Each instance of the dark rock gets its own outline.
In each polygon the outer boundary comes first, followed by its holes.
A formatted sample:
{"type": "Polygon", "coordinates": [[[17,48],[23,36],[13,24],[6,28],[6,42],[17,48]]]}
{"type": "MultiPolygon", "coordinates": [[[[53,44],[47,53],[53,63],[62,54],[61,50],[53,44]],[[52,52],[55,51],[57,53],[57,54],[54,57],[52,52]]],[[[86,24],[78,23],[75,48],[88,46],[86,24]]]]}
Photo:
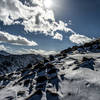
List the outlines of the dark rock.
{"type": "Polygon", "coordinates": [[[45,87],[43,86],[45,85],[41,84],[37,86],[36,85],[36,89],[43,89],[45,87]]]}
{"type": "Polygon", "coordinates": [[[14,97],[13,96],[9,96],[5,98],[8,100],[14,100],[14,97]]]}
{"type": "Polygon", "coordinates": [[[46,94],[47,93],[53,96],[59,96],[58,93],[50,91],[51,90],[46,90],[46,94]]]}
{"type": "Polygon", "coordinates": [[[39,89],[40,90],[35,90],[37,91],[33,94],[36,95],[42,95],[42,91],[39,89]]]}
{"type": "Polygon", "coordinates": [[[42,62],[41,62],[37,64],[36,64],[33,69],[33,70],[37,70],[44,66],[42,62]]]}
{"type": "Polygon", "coordinates": [[[83,57],[82,62],[91,60],[95,60],[93,58],[83,57]]]}
{"type": "Polygon", "coordinates": [[[24,96],[25,92],[26,91],[18,91],[17,96],[24,96]]]}
{"type": "Polygon", "coordinates": [[[70,96],[72,96],[74,94],[70,92],[69,91],[67,95],[70,96]]]}
{"type": "Polygon", "coordinates": [[[63,74],[61,75],[60,76],[63,81],[65,79],[64,75],[65,77],[65,74],[63,74]]]}
{"type": "Polygon", "coordinates": [[[31,84],[31,80],[29,79],[28,79],[24,81],[24,86],[28,86],[29,84],[30,82],[31,84]]]}
{"type": "Polygon", "coordinates": [[[45,58],[44,59],[44,64],[49,62],[49,60],[45,58]]]}
{"type": "Polygon", "coordinates": [[[31,68],[32,66],[31,62],[30,64],[28,64],[26,68],[31,68]]]}
{"type": "Polygon", "coordinates": [[[50,55],[49,58],[50,61],[53,61],[54,60],[54,56],[52,55],[50,55]]]}
{"type": "Polygon", "coordinates": [[[57,73],[58,69],[51,69],[51,70],[46,73],[49,74],[57,73]]]}
{"type": "Polygon", "coordinates": [[[80,68],[77,66],[72,69],[73,70],[78,70],[80,68]]]}
{"type": "Polygon", "coordinates": [[[45,76],[40,76],[36,79],[37,83],[42,83],[46,81],[47,81],[47,77],[45,76]]]}

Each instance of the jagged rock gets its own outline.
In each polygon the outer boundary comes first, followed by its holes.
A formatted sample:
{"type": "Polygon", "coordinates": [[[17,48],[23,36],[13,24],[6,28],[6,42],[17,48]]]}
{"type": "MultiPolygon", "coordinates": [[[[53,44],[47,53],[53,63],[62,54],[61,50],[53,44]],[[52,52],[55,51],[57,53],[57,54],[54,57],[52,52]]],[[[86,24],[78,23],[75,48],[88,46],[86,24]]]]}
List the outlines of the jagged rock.
{"type": "Polygon", "coordinates": [[[60,54],[68,53],[72,51],[72,48],[68,48],[68,49],[61,51],[60,54]]]}
{"type": "Polygon", "coordinates": [[[44,64],[49,62],[49,60],[45,58],[44,59],[44,64]]]}
{"type": "Polygon", "coordinates": [[[95,58],[91,58],[83,57],[83,58],[80,65],[79,66],[84,68],[88,68],[92,70],[94,70],[94,64],[95,66],[94,59],[95,58]]]}
{"type": "Polygon", "coordinates": [[[62,55],[64,58],[68,56],[67,55],[66,53],[62,53],[64,54],[62,55]]]}
{"type": "Polygon", "coordinates": [[[46,90],[46,94],[47,93],[53,96],[59,96],[58,93],[48,90],[46,90]]]}
{"type": "Polygon", "coordinates": [[[17,96],[24,96],[25,95],[25,91],[18,91],[17,94],[17,96]]]}
{"type": "Polygon", "coordinates": [[[43,94],[41,90],[39,89],[35,91],[37,92],[34,93],[34,95],[42,95],[43,94]]]}
{"type": "Polygon", "coordinates": [[[8,74],[8,77],[12,77],[14,74],[15,73],[12,73],[8,74]]]}
{"type": "Polygon", "coordinates": [[[49,58],[50,61],[53,61],[54,60],[54,56],[52,55],[50,55],[49,58]]]}
{"type": "Polygon", "coordinates": [[[39,70],[40,68],[44,66],[43,63],[39,62],[41,63],[36,64],[33,69],[35,72],[35,70],[39,70]]]}
{"type": "Polygon", "coordinates": [[[47,74],[51,74],[59,72],[57,71],[59,70],[55,68],[50,70],[47,72],[47,74]]]}
{"type": "Polygon", "coordinates": [[[62,78],[60,79],[64,80],[65,79],[64,75],[66,74],[63,74],[59,76],[62,78]]]}
{"type": "Polygon", "coordinates": [[[82,62],[86,61],[95,60],[93,58],[83,57],[82,62]]]}
{"type": "Polygon", "coordinates": [[[31,84],[32,80],[28,79],[26,79],[24,82],[24,86],[28,86],[30,82],[31,84]]]}

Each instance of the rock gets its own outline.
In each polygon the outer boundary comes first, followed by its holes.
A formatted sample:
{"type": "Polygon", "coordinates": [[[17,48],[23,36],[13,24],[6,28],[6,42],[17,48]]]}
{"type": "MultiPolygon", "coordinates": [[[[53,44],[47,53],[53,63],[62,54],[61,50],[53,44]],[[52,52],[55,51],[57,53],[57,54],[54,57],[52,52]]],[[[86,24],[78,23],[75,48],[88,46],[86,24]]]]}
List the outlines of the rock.
{"type": "Polygon", "coordinates": [[[29,79],[28,79],[24,81],[24,86],[28,86],[29,84],[30,82],[31,84],[31,80],[29,79]]]}
{"type": "Polygon", "coordinates": [[[58,69],[51,69],[51,70],[46,73],[49,74],[57,73],[58,69]]]}
{"type": "Polygon", "coordinates": [[[48,90],[46,90],[46,94],[47,93],[53,96],[59,96],[58,93],[48,90]]]}
{"type": "Polygon", "coordinates": [[[13,96],[9,96],[5,98],[8,100],[14,100],[14,97],[13,96]]]}
{"type": "Polygon", "coordinates": [[[30,64],[28,64],[26,68],[31,68],[32,66],[31,62],[30,64]]]}
{"type": "Polygon", "coordinates": [[[53,65],[53,64],[49,63],[46,65],[47,69],[51,69],[56,67],[53,65]]]}
{"type": "Polygon", "coordinates": [[[17,96],[24,96],[25,95],[25,91],[19,91],[18,93],[17,91],[17,96]]]}
{"type": "Polygon", "coordinates": [[[53,61],[54,60],[54,56],[52,55],[50,55],[49,58],[50,61],[53,61]]]}
{"type": "Polygon", "coordinates": [[[43,94],[41,90],[39,89],[40,90],[36,90],[34,94],[35,95],[42,95],[43,94]]]}
{"type": "Polygon", "coordinates": [[[42,83],[46,81],[47,81],[47,77],[45,76],[40,76],[36,79],[37,83],[42,83]]]}

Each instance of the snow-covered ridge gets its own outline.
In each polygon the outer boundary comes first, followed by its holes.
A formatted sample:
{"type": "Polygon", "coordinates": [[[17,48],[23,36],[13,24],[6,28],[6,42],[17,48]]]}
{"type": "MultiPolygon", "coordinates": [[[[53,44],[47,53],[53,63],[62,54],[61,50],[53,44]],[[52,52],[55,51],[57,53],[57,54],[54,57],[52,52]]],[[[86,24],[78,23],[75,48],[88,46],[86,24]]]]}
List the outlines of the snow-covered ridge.
{"type": "Polygon", "coordinates": [[[7,59],[8,56],[10,60],[10,56],[12,56],[11,59],[14,56],[15,63],[15,67],[16,66],[21,66],[22,62],[26,63],[27,61],[29,64],[25,67],[21,67],[17,70],[13,70],[8,73],[5,72],[5,75],[0,75],[0,100],[100,100],[100,41],[96,39],[96,42],[94,41],[90,43],[85,44],[82,46],[75,46],[69,49],[65,50],[64,50],[57,55],[50,55],[49,58],[42,57],[42,61],[38,60],[35,64],[31,62],[30,64],[28,60],[29,59],[36,61],[33,59],[37,58],[41,58],[39,56],[35,55],[34,56],[30,55],[19,55],[21,56],[16,55],[5,56],[2,55],[0,58],[6,57],[7,61],[8,57],[7,59]],[[19,61],[15,60],[15,59],[20,59],[19,61]],[[16,61],[17,61],[19,65],[17,65],[16,61]]]}

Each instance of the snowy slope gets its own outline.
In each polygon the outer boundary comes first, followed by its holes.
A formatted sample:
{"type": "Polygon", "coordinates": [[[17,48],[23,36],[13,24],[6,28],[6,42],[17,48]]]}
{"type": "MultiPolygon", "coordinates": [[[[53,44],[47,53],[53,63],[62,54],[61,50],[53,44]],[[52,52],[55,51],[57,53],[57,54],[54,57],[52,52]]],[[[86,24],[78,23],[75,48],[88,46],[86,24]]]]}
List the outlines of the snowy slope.
{"type": "Polygon", "coordinates": [[[100,100],[100,51],[99,46],[97,42],[96,42],[89,45],[87,47],[83,46],[79,47],[76,48],[76,47],[71,48],[70,50],[65,50],[61,51],[61,53],[54,56],[55,57],[51,56],[48,58],[43,58],[45,59],[41,61],[36,63],[35,65],[33,64],[28,64],[27,67],[22,68],[18,70],[10,72],[9,74],[1,75],[0,78],[0,100],[100,100]]]}

